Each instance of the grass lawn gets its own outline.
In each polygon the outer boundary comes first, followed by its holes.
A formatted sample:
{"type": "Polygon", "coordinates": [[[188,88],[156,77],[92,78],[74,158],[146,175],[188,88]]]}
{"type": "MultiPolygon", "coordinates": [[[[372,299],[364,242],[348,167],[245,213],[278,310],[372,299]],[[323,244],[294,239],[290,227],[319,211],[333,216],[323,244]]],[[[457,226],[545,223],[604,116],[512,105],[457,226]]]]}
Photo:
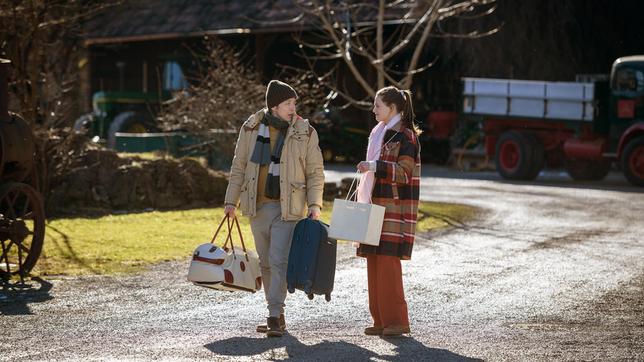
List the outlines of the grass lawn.
{"type": "MultiPolygon", "coordinates": [[[[69,218],[55,219],[48,222],[43,252],[32,274],[39,275],[74,275],[128,273],[139,271],[147,265],[163,261],[186,259],[199,244],[210,240],[223,215],[223,208],[209,208],[175,211],[156,211],[118,215],[110,215],[94,218],[69,218]]],[[[476,214],[477,210],[470,206],[427,202],[422,202],[420,206],[418,230],[422,232],[448,226],[452,223],[463,222],[476,214]]],[[[247,218],[242,216],[239,221],[247,248],[255,249],[247,218]]],[[[320,219],[328,223],[330,220],[332,203],[327,203],[320,219]]],[[[217,244],[222,245],[226,233],[225,224],[218,238],[217,244]]]]}

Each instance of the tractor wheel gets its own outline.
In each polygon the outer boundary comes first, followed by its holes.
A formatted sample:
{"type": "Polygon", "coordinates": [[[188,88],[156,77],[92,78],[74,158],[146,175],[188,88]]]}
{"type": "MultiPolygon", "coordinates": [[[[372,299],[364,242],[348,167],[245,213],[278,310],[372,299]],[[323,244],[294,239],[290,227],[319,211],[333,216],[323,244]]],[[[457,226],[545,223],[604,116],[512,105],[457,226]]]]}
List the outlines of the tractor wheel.
{"type": "Polygon", "coordinates": [[[630,183],[636,186],[644,186],[644,137],[638,137],[627,144],[622,155],[621,165],[625,176],[630,183]]]}
{"type": "Polygon", "coordinates": [[[598,181],[604,179],[609,172],[610,171],[611,161],[607,159],[603,159],[599,160],[566,160],[565,166],[567,173],[575,180],[584,181],[598,181]]]}
{"type": "Polygon", "coordinates": [[[511,130],[504,133],[500,136],[497,142],[496,147],[495,161],[497,170],[503,178],[513,180],[527,180],[532,179],[537,175],[534,175],[533,156],[533,144],[528,136],[516,131],[511,130]]]}
{"type": "Polygon", "coordinates": [[[14,275],[25,276],[35,265],[41,253],[45,234],[45,215],[41,196],[30,186],[24,183],[10,182],[0,186],[0,276],[7,279],[14,275]]]}
{"type": "Polygon", "coordinates": [[[141,113],[131,111],[127,111],[117,115],[110,124],[107,135],[108,139],[108,148],[116,148],[116,132],[137,133],[153,132],[159,130],[150,119],[150,118],[141,113]]]}
{"type": "Polygon", "coordinates": [[[86,114],[81,116],[74,122],[73,129],[75,132],[80,133],[86,134],[90,128],[93,121],[93,115],[91,114],[86,114]]]}

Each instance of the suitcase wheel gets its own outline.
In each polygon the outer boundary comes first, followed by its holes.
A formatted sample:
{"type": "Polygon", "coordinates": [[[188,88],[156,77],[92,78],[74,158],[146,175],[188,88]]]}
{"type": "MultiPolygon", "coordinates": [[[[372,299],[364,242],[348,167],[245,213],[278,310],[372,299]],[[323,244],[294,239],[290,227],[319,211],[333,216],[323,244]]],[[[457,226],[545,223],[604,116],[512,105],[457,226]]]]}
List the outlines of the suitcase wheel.
{"type": "Polygon", "coordinates": [[[331,298],[331,295],[329,294],[325,294],[325,300],[328,302],[330,302],[331,298]]]}
{"type": "Polygon", "coordinates": [[[307,295],[309,300],[313,300],[314,299],[314,295],[313,294],[309,294],[307,295]]]}

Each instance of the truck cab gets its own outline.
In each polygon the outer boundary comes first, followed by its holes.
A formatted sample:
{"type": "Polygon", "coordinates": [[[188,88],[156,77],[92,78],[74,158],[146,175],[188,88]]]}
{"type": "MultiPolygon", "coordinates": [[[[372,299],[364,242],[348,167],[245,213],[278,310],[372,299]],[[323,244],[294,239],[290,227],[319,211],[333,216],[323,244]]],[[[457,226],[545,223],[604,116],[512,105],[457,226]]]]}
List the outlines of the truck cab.
{"type": "Polygon", "coordinates": [[[610,79],[610,102],[608,118],[608,122],[610,129],[610,139],[611,149],[616,151],[615,155],[620,161],[626,177],[631,182],[638,185],[644,185],[644,55],[638,55],[619,58],[613,63],[610,79]]]}

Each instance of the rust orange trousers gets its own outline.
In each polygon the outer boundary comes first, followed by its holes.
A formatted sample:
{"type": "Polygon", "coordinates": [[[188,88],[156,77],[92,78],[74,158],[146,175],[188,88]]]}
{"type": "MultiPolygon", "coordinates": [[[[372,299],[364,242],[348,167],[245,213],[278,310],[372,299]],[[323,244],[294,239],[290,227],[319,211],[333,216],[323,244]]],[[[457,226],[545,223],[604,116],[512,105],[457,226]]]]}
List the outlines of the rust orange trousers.
{"type": "Polygon", "coordinates": [[[402,271],[400,258],[394,256],[374,255],[367,255],[368,286],[369,296],[369,308],[374,322],[374,326],[383,328],[395,326],[401,326],[405,327],[409,326],[408,313],[407,304],[405,300],[402,278],[402,271]]]}

